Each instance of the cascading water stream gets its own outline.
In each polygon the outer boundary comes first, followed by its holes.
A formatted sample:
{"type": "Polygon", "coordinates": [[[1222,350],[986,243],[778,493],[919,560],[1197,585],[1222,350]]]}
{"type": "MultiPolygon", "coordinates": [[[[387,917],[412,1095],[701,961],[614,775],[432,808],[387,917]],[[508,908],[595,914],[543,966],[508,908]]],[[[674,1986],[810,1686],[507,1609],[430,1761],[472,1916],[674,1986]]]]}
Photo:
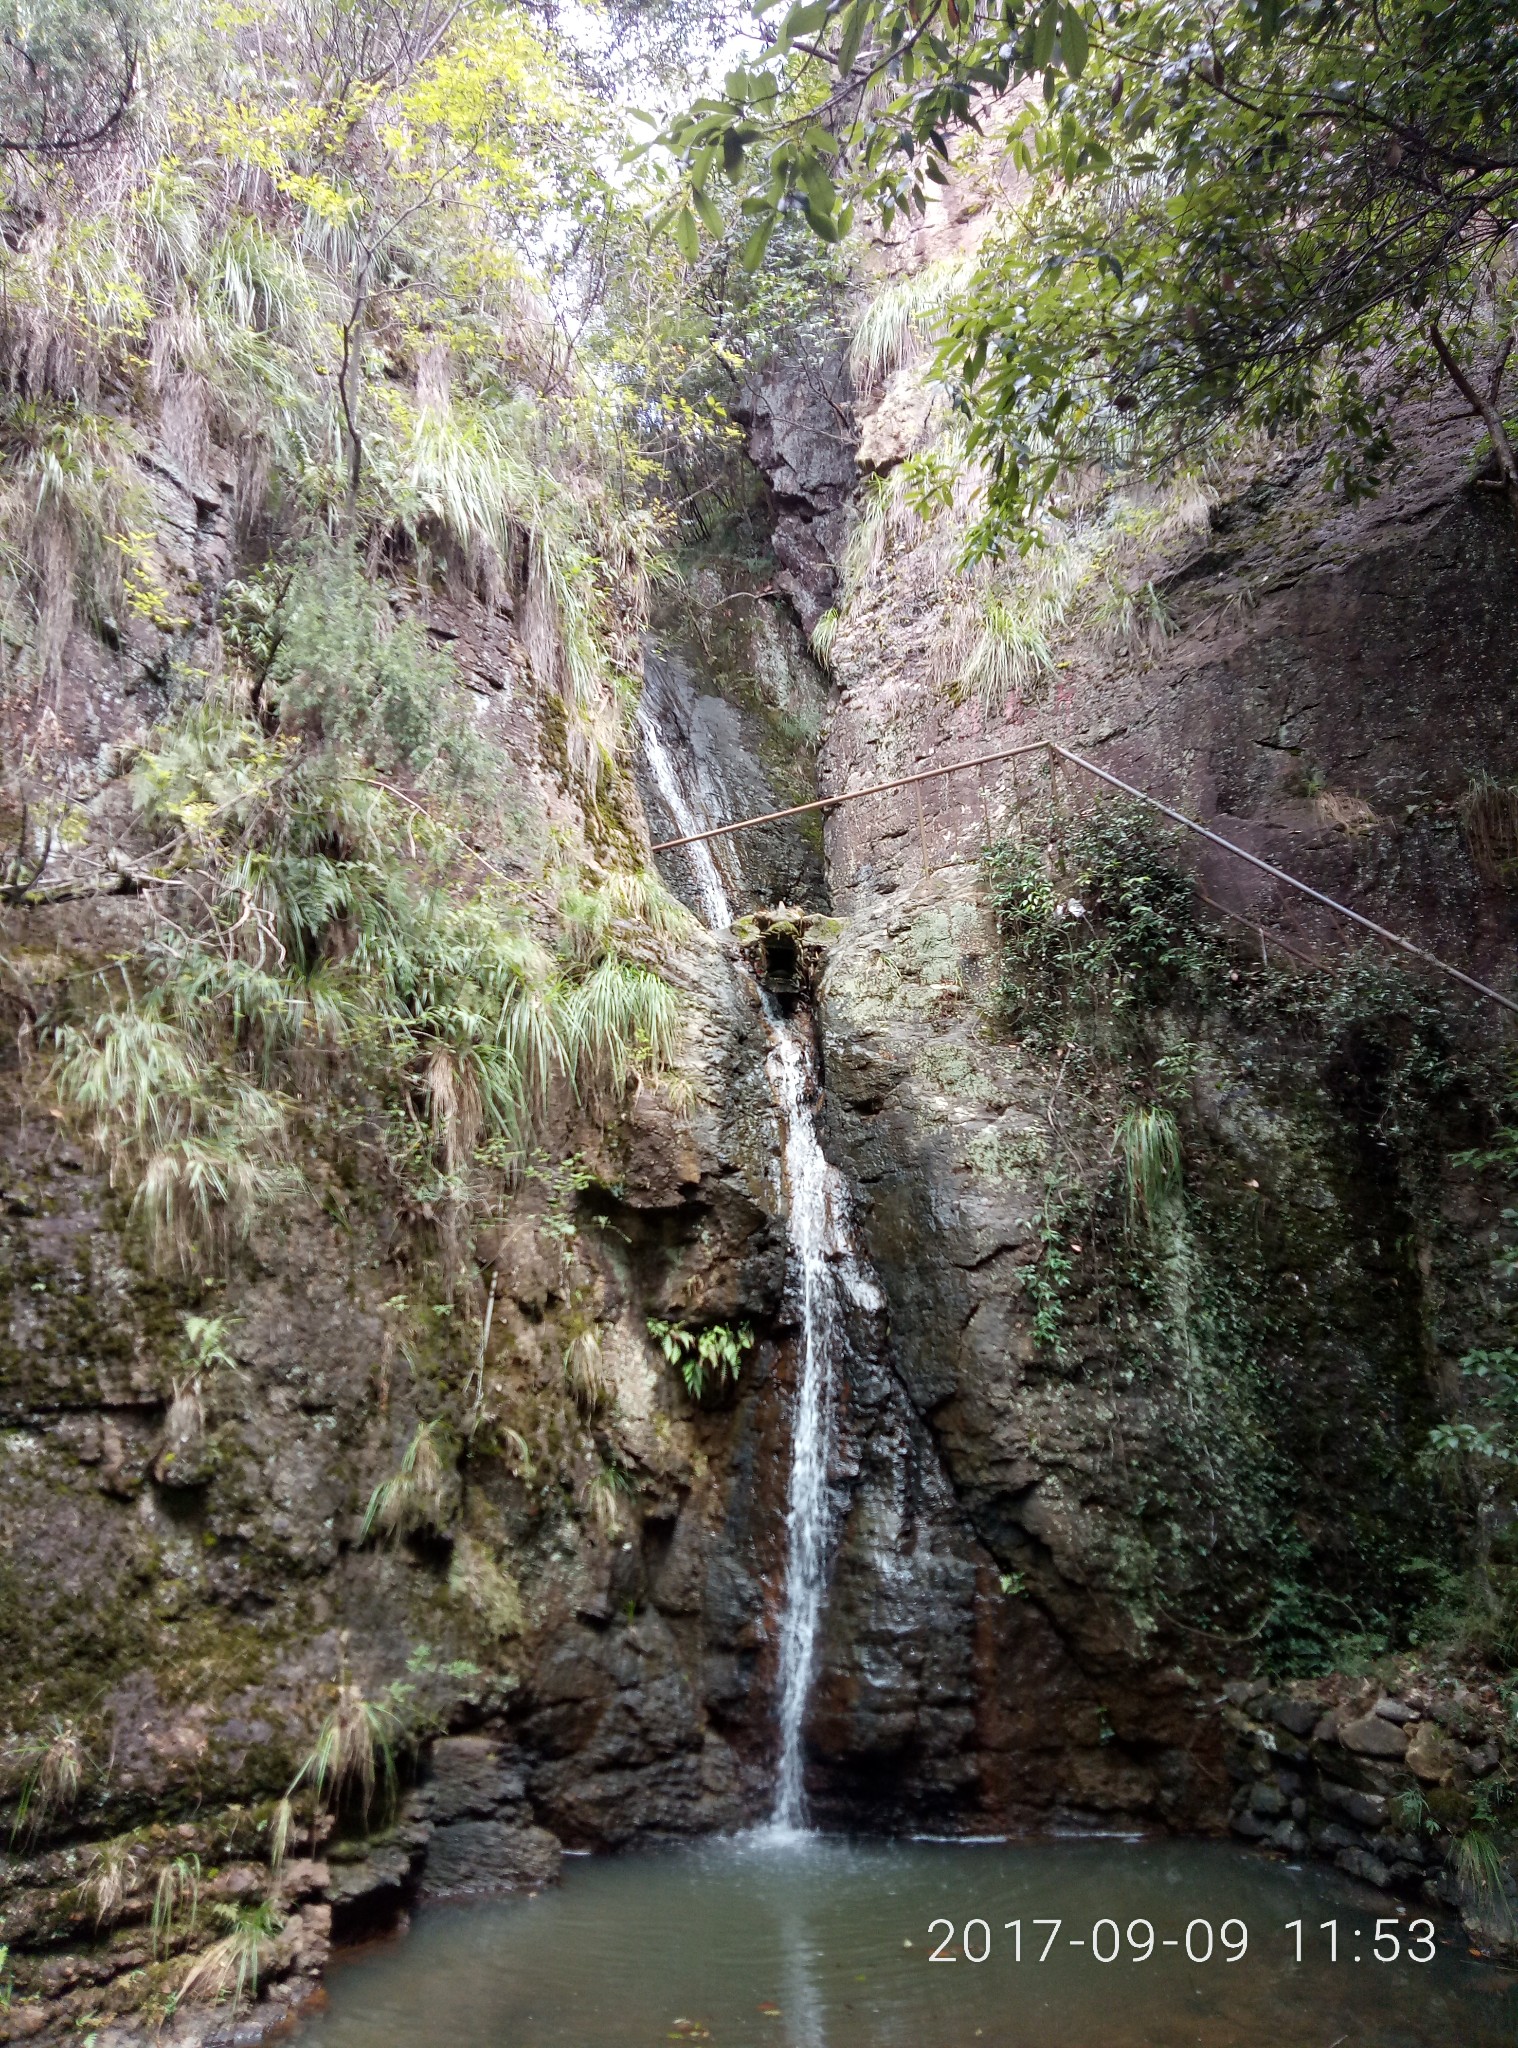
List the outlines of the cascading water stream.
{"type": "MultiPolygon", "coordinates": [[[[772,1045],[765,1066],[782,1124],[784,1170],[789,1196],[787,1230],[799,1283],[802,1341],[788,1486],[786,1587],[779,1642],[779,1754],[773,1824],[779,1831],[800,1831],[807,1825],[802,1736],[831,1554],[830,1470],[834,1411],[834,1363],[841,1343],[844,1295],[867,1311],[880,1308],[880,1297],[852,1239],[845,1182],[823,1153],[812,1108],[816,1080],[810,1048],[785,1017],[777,1001],[755,984],[772,1045]]],[[[659,795],[682,835],[708,829],[684,785],[647,704],[639,715],[644,758],[659,795]]],[[[706,920],[714,931],[733,923],[733,905],[709,843],[685,848],[706,920]]]]}

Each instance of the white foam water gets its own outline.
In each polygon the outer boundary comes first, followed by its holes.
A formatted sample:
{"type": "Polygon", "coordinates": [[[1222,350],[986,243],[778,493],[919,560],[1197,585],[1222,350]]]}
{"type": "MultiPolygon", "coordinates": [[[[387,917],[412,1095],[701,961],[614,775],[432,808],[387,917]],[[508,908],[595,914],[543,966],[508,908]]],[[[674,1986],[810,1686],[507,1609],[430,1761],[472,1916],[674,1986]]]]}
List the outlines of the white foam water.
{"type": "MultiPolygon", "coordinates": [[[[822,1152],[813,1106],[818,1087],[811,1048],[770,995],[757,991],[772,1044],[765,1067],[781,1120],[784,1176],[788,1197],[787,1230],[800,1299],[802,1346],[793,1422],[787,1509],[787,1573],[779,1642],[778,1697],[779,1749],[773,1824],[778,1832],[800,1832],[807,1826],[803,1731],[831,1558],[832,1525],[830,1475],[833,1441],[835,1361],[844,1335],[842,1318],[845,1296],[865,1310],[878,1310],[882,1300],[859,1255],[852,1232],[846,1184],[822,1152]]],[[[708,829],[646,704],[639,714],[644,757],[665,807],[683,835],[708,829]]],[[[706,920],[715,931],[733,924],[733,905],[708,842],[684,848],[706,920]]]]}

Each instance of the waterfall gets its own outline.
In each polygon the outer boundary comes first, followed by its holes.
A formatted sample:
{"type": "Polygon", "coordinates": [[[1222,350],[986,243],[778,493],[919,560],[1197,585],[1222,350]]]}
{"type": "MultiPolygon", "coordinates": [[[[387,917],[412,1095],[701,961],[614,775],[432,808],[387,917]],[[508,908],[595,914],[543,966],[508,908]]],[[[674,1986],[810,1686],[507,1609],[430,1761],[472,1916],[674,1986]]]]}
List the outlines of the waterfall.
{"type": "Polygon", "coordinates": [[[831,1199],[838,1176],[824,1159],[811,1106],[811,1064],[801,1043],[788,1031],[772,998],[763,998],[773,1042],[766,1069],[781,1115],[789,1196],[788,1235],[801,1280],[802,1352],[794,1418],[788,1491],[786,1599],[781,1622],[778,1684],[780,1741],[774,1819],[777,1828],[800,1829],[806,1822],[802,1735],[830,1554],[829,1473],[832,1443],[836,1284],[827,1259],[835,1247],[832,1217],[839,1206],[831,1199]]]}
{"type": "MultiPolygon", "coordinates": [[[[830,1471],[834,1415],[834,1362],[844,1337],[843,1314],[846,1299],[865,1310],[879,1310],[882,1299],[856,1248],[851,1228],[846,1183],[822,1152],[813,1109],[817,1083],[810,1043],[791,1024],[774,998],[756,987],[771,1044],[765,1068],[780,1116],[791,1264],[799,1282],[802,1346],[793,1424],[787,1507],[787,1571],[779,1647],[778,1693],[779,1755],[773,1823],[778,1831],[797,1831],[806,1826],[802,1737],[831,1552],[830,1471]]],[[[660,798],[681,835],[706,829],[646,701],[638,716],[644,757],[660,798]]],[[[709,842],[684,848],[706,920],[715,931],[733,923],[733,905],[709,842]]],[[[725,857],[736,858],[730,841],[725,857]]]]}

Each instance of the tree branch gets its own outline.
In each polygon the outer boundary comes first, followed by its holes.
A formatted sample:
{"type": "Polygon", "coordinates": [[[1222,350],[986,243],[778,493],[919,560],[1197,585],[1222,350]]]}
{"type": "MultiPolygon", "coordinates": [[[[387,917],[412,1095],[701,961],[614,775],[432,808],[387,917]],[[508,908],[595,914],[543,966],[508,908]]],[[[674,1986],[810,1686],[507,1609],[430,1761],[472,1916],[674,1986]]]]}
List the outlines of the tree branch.
{"type": "Polygon", "coordinates": [[[1496,401],[1501,373],[1513,344],[1511,335],[1504,349],[1499,366],[1497,386],[1489,397],[1479,390],[1456,359],[1436,321],[1429,325],[1430,340],[1446,372],[1487,428],[1504,487],[1514,514],[1518,517],[1518,464],[1496,401]]]}

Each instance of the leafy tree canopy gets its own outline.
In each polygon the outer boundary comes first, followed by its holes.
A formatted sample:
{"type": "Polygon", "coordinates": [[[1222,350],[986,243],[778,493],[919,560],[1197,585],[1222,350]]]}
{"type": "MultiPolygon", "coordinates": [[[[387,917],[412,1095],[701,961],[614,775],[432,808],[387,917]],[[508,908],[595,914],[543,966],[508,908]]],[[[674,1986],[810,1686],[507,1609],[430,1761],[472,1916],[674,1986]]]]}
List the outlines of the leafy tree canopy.
{"type": "Polygon", "coordinates": [[[1407,386],[1443,376],[1488,430],[1494,476],[1518,510],[1518,472],[1501,414],[1512,323],[1511,253],[1518,210],[1518,17],[1500,0],[1393,0],[1370,6],[1327,0],[1289,10],[1267,43],[1251,6],[1157,0],[1113,20],[1080,83],[1065,86],[1047,116],[1019,124],[1012,144],[1034,187],[1020,225],[990,246],[944,352],[969,423],[969,445],[990,462],[993,524],[1024,527],[1066,466],[1115,458],[1153,471],[1195,455],[1218,430],[1329,432],[1331,466],[1350,490],[1365,488],[1391,452],[1390,408],[1407,386]]]}
{"type": "Polygon", "coordinates": [[[760,54],[727,72],[721,92],[704,97],[670,123],[662,138],[680,163],[686,197],[673,216],[676,238],[694,258],[700,221],[715,235],[722,231],[714,191],[720,179],[743,188],[742,208],[751,225],[742,260],[757,268],[781,215],[795,213],[825,242],[848,234],[857,197],[879,208],[886,219],[922,207],[932,185],[946,183],[951,137],[959,127],[978,124],[981,107],[1026,79],[1040,75],[1050,99],[1061,77],[1079,78],[1089,58],[1091,8],[1066,0],[1003,0],[981,7],[968,0],[798,0],[771,24],[778,0],[755,0],[760,54]]]}
{"type": "Polygon", "coordinates": [[[135,0],[63,0],[40,9],[21,0],[0,0],[0,152],[53,157],[96,146],[116,129],[131,105],[138,88],[145,28],[135,0]]]}
{"type": "Polygon", "coordinates": [[[1502,416],[1518,159],[1518,18],[1504,0],[1101,0],[967,8],[952,0],[820,0],[792,7],[773,27],[760,6],[761,53],[666,129],[686,191],[673,227],[689,252],[701,221],[716,232],[714,193],[731,183],[752,226],[744,260],[758,263],[778,219],[794,214],[826,242],[841,236],[861,203],[889,223],[947,181],[955,136],[970,128],[1001,138],[1025,178],[1015,214],[988,246],[942,353],[970,446],[990,472],[985,545],[1028,529],[1063,469],[1092,461],[1158,468],[1187,459],[1220,430],[1329,431],[1340,481],[1360,489],[1390,453],[1390,406],[1410,381],[1445,376],[1488,431],[1493,479],[1518,507],[1518,469],[1502,416]]]}

